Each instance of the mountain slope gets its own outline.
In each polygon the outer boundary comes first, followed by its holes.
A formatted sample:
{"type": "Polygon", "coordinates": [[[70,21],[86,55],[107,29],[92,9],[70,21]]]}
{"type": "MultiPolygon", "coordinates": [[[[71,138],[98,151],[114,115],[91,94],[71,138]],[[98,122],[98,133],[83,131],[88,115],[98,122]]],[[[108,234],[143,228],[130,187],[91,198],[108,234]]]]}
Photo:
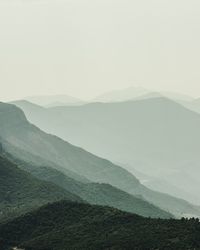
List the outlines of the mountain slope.
{"type": "Polygon", "coordinates": [[[64,189],[71,193],[76,194],[84,200],[91,204],[100,205],[105,205],[119,209],[128,212],[134,213],[142,216],[154,218],[170,218],[174,216],[145,201],[140,198],[142,197],[135,197],[127,193],[108,184],[88,183],[87,184],[76,181],[57,170],[47,167],[38,167],[25,164],[20,164],[20,167],[26,170],[39,179],[44,180],[51,182],[64,189]]]}
{"type": "Polygon", "coordinates": [[[107,182],[113,185],[119,185],[122,187],[133,188],[139,184],[139,181],[125,170],[115,165],[108,161],[91,154],[60,139],[60,138],[45,133],[27,121],[22,111],[14,106],[9,104],[0,104],[0,118],[1,122],[0,127],[0,136],[9,143],[5,147],[9,152],[10,148],[9,144],[15,147],[38,157],[45,159],[54,163],[56,167],[65,168],[75,172],[95,182],[107,182]]]}
{"type": "Polygon", "coordinates": [[[99,250],[102,249],[111,249],[115,250],[124,249],[169,249],[173,250],[198,249],[200,248],[200,225],[198,220],[159,220],[140,217],[136,215],[122,212],[112,208],[95,206],[84,204],[77,204],[66,202],[59,202],[43,207],[36,211],[16,219],[8,224],[0,225],[0,241],[2,250],[6,250],[16,246],[19,248],[35,250],[54,249],[54,250],[83,249],[99,250]]]}
{"type": "Polygon", "coordinates": [[[31,159],[32,163],[38,165],[38,161],[42,160],[50,162],[52,166],[61,171],[65,169],[91,181],[91,182],[106,183],[118,188],[133,195],[137,195],[162,209],[178,216],[182,216],[183,214],[200,216],[200,209],[182,200],[160,193],[152,191],[144,187],[131,173],[107,160],[98,157],[66,142],[55,136],[47,134],[40,130],[35,126],[29,123],[21,110],[13,105],[1,103],[0,106],[0,135],[4,140],[3,146],[5,151],[12,154],[14,156],[19,159],[27,161],[28,157],[26,153],[33,156],[31,159]]]}
{"type": "Polygon", "coordinates": [[[197,113],[200,113],[200,98],[196,99],[195,99],[191,101],[181,101],[180,104],[181,104],[185,107],[197,113]]]}
{"type": "Polygon", "coordinates": [[[200,174],[200,170],[199,166],[200,158],[199,150],[200,146],[200,115],[185,108],[181,105],[171,100],[161,97],[157,98],[147,99],[120,103],[98,103],[90,104],[79,107],[61,107],[44,110],[40,113],[34,112],[32,110],[26,111],[28,119],[44,130],[68,140],[74,144],[83,147],[96,154],[129,167],[128,170],[135,169],[153,177],[160,178],[183,191],[183,198],[200,203],[200,197],[198,191],[200,187],[197,178],[200,174]],[[186,176],[189,176],[188,181],[186,176]]]}
{"type": "Polygon", "coordinates": [[[100,205],[106,205],[112,207],[114,207],[123,211],[134,213],[145,217],[158,218],[172,218],[172,215],[156,207],[145,200],[142,200],[142,197],[135,197],[108,184],[99,184],[94,183],[90,184],[86,184],[75,194],[78,194],[81,198],[85,200],[91,204],[100,205]]]}
{"type": "Polygon", "coordinates": [[[83,200],[76,195],[69,192],[51,183],[39,180],[35,178],[26,172],[20,169],[14,164],[6,158],[0,155],[0,220],[6,219],[34,209],[38,207],[47,203],[63,199],[66,199],[72,201],[77,201],[81,202],[83,200]]]}

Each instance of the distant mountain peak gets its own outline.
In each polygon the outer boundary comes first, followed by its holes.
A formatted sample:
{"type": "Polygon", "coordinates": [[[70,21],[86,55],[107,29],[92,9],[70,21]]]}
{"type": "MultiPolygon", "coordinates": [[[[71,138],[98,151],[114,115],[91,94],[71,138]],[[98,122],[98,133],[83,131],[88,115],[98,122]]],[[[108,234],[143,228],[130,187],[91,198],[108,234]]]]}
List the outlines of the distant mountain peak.
{"type": "Polygon", "coordinates": [[[136,87],[132,86],[124,89],[114,90],[109,92],[103,93],[105,94],[100,95],[94,99],[94,101],[107,102],[121,102],[131,100],[140,99],[146,99],[148,98],[161,96],[166,97],[170,99],[180,101],[180,100],[185,101],[191,101],[193,98],[190,96],[183,94],[174,92],[164,91],[156,91],[147,89],[140,87],[136,87]]]}
{"type": "Polygon", "coordinates": [[[98,96],[94,99],[95,103],[96,101],[103,102],[119,102],[129,100],[145,95],[151,92],[141,87],[128,87],[128,88],[116,90],[110,91],[98,96]]]}
{"type": "Polygon", "coordinates": [[[25,97],[24,99],[32,103],[45,107],[63,106],[66,105],[79,105],[84,103],[85,102],[77,98],[67,95],[42,95],[40,96],[35,96],[25,97]]]}

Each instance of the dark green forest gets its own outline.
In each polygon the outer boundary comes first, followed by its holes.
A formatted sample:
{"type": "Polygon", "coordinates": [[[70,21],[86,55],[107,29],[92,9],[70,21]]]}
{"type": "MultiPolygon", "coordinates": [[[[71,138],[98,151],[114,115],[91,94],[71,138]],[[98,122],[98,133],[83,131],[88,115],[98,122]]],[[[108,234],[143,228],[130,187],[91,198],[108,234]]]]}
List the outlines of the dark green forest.
{"type": "Polygon", "coordinates": [[[61,201],[56,203],[47,205],[38,210],[18,218],[6,224],[0,225],[0,242],[2,250],[7,250],[16,246],[23,249],[30,250],[57,250],[80,249],[111,249],[115,250],[126,249],[172,249],[176,250],[193,249],[200,249],[200,222],[196,219],[184,219],[180,220],[170,219],[169,220],[145,218],[132,214],[123,212],[113,208],[97,206],[86,204],[81,204],[64,201],[61,201]]]}

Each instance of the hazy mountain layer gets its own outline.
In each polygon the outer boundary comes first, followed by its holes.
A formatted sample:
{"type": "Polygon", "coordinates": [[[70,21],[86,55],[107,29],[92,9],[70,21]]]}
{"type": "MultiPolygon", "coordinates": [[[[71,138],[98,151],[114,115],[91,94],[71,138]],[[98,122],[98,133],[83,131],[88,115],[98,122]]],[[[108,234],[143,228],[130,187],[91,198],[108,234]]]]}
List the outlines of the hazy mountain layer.
{"type": "Polygon", "coordinates": [[[68,105],[79,105],[84,103],[83,101],[77,98],[67,95],[48,95],[46,96],[37,96],[27,97],[26,100],[27,100],[34,103],[38,105],[49,107],[57,106],[68,105]]]}
{"type": "Polygon", "coordinates": [[[137,195],[155,205],[178,216],[182,216],[183,214],[199,216],[200,213],[198,208],[182,200],[160,193],[152,191],[144,187],[132,174],[120,167],[108,161],[98,157],[68,143],[55,136],[47,134],[40,130],[35,126],[30,124],[26,119],[22,111],[13,105],[7,104],[0,104],[0,135],[7,142],[2,144],[5,150],[13,155],[17,158],[27,161],[30,155],[32,156],[30,162],[38,164],[40,160],[49,162],[62,172],[65,168],[68,172],[77,174],[82,177],[92,182],[105,183],[109,184],[133,195],[137,195]]]}
{"type": "Polygon", "coordinates": [[[192,101],[193,99],[191,96],[182,94],[175,92],[160,91],[156,91],[139,87],[130,87],[124,89],[114,90],[109,92],[103,93],[105,94],[100,95],[94,99],[94,101],[99,102],[109,103],[118,102],[124,102],[140,98],[155,97],[166,97],[173,100],[188,101],[192,101]]]}
{"type": "Polygon", "coordinates": [[[66,202],[60,202],[45,206],[34,212],[26,215],[6,224],[0,226],[0,241],[2,250],[7,250],[15,246],[19,248],[35,250],[54,249],[54,250],[85,249],[97,250],[104,249],[123,250],[136,249],[169,249],[171,250],[200,249],[200,225],[198,220],[193,219],[189,220],[163,220],[143,218],[136,215],[127,213],[114,209],[106,207],[93,206],[85,204],[78,204],[66,202]]]}
{"type": "Polygon", "coordinates": [[[47,180],[45,181],[51,182],[65,189],[71,193],[76,194],[84,200],[91,204],[101,205],[105,205],[117,208],[124,211],[134,213],[142,216],[156,218],[169,218],[174,216],[145,201],[140,197],[136,197],[127,193],[108,184],[88,183],[87,184],[76,181],[59,171],[48,167],[38,167],[25,163],[21,163],[20,168],[24,169],[32,174],[36,177],[42,180],[47,180]]]}
{"type": "Polygon", "coordinates": [[[181,104],[185,107],[197,113],[200,113],[200,99],[194,99],[196,100],[188,101],[181,101],[180,104],[181,104]]]}
{"type": "Polygon", "coordinates": [[[134,99],[135,98],[145,95],[151,92],[152,91],[147,90],[143,88],[137,87],[130,87],[125,89],[115,90],[111,91],[98,96],[93,100],[96,102],[121,102],[134,99]]]}
{"type": "Polygon", "coordinates": [[[199,183],[196,179],[200,174],[200,170],[199,166],[200,158],[199,150],[200,146],[200,115],[185,108],[181,105],[171,100],[162,97],[119,103],[98,103],[90,104],[78,107],[60,107],[49,109],[44,109],[39,112],[33,109],[28,109],[25,104],[20,105],[26,113],[29,120],[46,131],[57,135],[96,154],[123,165],[129,166],[128,170],[132,172],[132,168],[142,172],[153,177],[160,178],[176,187],[182,191],[182,198],[195,202],[200,203],[199,188],[199,183]],[[184,177],[189,176],[189,178],[184,177]]]}

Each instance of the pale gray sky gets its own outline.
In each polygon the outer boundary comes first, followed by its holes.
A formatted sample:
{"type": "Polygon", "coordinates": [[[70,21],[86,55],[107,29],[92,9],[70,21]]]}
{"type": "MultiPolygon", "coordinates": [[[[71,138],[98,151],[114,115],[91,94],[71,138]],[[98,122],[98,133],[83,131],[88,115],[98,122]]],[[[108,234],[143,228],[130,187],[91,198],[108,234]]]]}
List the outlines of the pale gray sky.
{"type": "Polygon", "coordinates": [[[131,85],[142,86],[148,88],[176,91],[200,97],[200,0],[194,0],[56,0],[0,0],[0,99],[4,101],[29,95],[46,94],[68,94],[83,98],[90,98],[104,91],[126,87],[131,85]]]}

